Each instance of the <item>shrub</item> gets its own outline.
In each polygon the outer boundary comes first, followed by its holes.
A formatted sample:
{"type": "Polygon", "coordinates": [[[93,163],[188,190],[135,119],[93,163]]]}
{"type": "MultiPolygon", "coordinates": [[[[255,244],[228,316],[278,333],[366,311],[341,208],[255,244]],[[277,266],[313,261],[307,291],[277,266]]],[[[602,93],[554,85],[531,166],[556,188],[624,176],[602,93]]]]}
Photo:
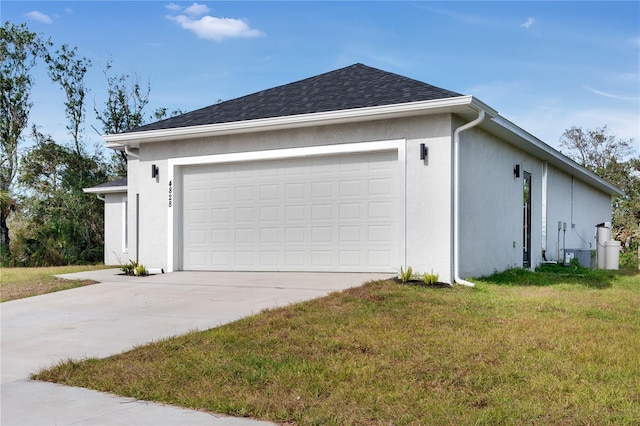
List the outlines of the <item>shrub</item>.
{"type": "Polygon", "coordinates": [[[427,285],[434,285],[438,283],[439,279],[439,274],[435,273],[435,275],[432,270],[431,273],[425,273],[423,276],[424,283],[427,285]]]}
{"type": "Polygon", "coordinates": [[[410,266],[409,265],[405,271],[401,265],[400,270],[400,278],[403,283],[406,283],[412,279],[413,274],[412,267],[410,266]]]}
{"type": "Polygon", "coordinates": [[[134,276],[144,276],[148,275],[148,271],[147,271],[145,266],[141,264],[136,261],[131,260],[126,264],[121,267],[121,269],[125,275],[134,276]]]}
{"type": "Polygon", "coordinates": [[[134,272],[135,276],[146,276],[148,275],[148,271],[147,271],[145,266],[140,264],[139,264],[135,267],[134,272]]]}

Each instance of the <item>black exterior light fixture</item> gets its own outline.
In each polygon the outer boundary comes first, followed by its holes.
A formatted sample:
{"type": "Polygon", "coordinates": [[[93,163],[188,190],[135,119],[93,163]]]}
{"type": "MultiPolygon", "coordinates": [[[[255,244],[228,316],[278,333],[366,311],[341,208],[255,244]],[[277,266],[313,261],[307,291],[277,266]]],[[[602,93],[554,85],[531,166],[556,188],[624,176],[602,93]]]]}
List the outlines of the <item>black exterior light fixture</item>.
{"type": "Polygon", "coordinates": [[[515,178],[519,178],[520,176],[520,165],[518,164],[516,164],[513,170],[514,176],[515,178]]]}
{"type": "Polygon", "coordinates": [[[151,177],[153,178],[157,178],[159,174],[159,169],[154,163],[151,167],[151,177]]]}
{"type": "Polygon", "coordinates": [[[421,143],[420,146],[420,159],[424,161],[428,161],[428,147],[423,143],[421,143]]]}

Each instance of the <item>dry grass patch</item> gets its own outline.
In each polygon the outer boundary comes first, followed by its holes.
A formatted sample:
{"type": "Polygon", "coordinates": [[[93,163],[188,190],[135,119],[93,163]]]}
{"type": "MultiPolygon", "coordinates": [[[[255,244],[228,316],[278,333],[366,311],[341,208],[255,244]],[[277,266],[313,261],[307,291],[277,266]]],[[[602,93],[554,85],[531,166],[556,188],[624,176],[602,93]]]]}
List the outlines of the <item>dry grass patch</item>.
{"type": "Polygon", "coordinates": [[[88,280],[68,280],[55,277],[55,275],[101,269],[106,267],[102,265],[83,265],[81,266],[10,268],[0,268],[0,302],[9,301],[78,287],[96,283],[96,281],[88,280]]]}
{"type": "Polygon", "coordinates": [[[245,416],[285,423],[306,424],[639,424],[640,412],[640,275],[616,275],[612,285],[602,289],[571,283],[549,287],[505,286],[480,282],[476,288],[439,289],[399,285],[391,281],[374,282],[320,299],[272,310],[211,330],[156,342],[110,358],[67,362],[32,376],[37,379],[93,388],[145,400],[152,400],[238,416],[245,416]]]}

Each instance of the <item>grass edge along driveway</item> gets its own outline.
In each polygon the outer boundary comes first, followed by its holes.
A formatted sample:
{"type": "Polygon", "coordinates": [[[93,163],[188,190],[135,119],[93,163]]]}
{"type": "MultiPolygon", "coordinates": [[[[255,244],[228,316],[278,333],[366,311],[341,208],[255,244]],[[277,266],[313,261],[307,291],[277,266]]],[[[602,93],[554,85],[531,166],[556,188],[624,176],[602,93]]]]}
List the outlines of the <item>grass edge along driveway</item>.
{"type": "Polygon", "coordinates": [[[103,265],[79,265],[78,266],[38,267],[0,268],[0,302],[15,300],[88,285],[97,283],[96,281],[88,280],[69,280],[55,277],[56,275],[101,269],[111,268],[103,265]]]}
{"type": "Polygon", "coordinates": [[[640,423],[640,273],[558,269],[530,276],[531,272],[510,271],[480,280],[475,288],[456,287],[445,289],[401,285],[391,280],[374,282],[315,300],[267,311],[222,327],[156,342],[107,359],[69,360],[32,378],[215,412],[292,424],[635,424],[640,423]]]}

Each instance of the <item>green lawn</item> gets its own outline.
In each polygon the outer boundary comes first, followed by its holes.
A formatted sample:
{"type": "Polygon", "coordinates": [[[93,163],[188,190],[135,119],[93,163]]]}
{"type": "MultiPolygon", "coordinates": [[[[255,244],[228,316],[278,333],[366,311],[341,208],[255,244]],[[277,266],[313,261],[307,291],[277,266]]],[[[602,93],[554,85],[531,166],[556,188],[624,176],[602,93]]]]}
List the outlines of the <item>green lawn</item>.
{"type": "Polygon", "coordinates": [[[87,387],[145,400],[151,400],[221,413],[303,425],[336,424],[415,424],[438,425],[497,424],[640,425],[640,274],[636,272],[612,272],[550,267],[543,272],[511,271],[476,281],[477,287],[434,288],[402,285],[392,281],[375,282],[316,300],[267,311],[222,327],[157,342],[109,358],[69,361],[32,376],[37,379],[87,387]]]}
{"type": "Polygon", "coordinates": [[[0,268],[0,302],[19,299],[78,287],[95,283],[95,281],[87,280],[69,280],[56,278],[55,275],[107,268],[103,265],[83,265],[81,266],[44,267],[0,268]]]}

